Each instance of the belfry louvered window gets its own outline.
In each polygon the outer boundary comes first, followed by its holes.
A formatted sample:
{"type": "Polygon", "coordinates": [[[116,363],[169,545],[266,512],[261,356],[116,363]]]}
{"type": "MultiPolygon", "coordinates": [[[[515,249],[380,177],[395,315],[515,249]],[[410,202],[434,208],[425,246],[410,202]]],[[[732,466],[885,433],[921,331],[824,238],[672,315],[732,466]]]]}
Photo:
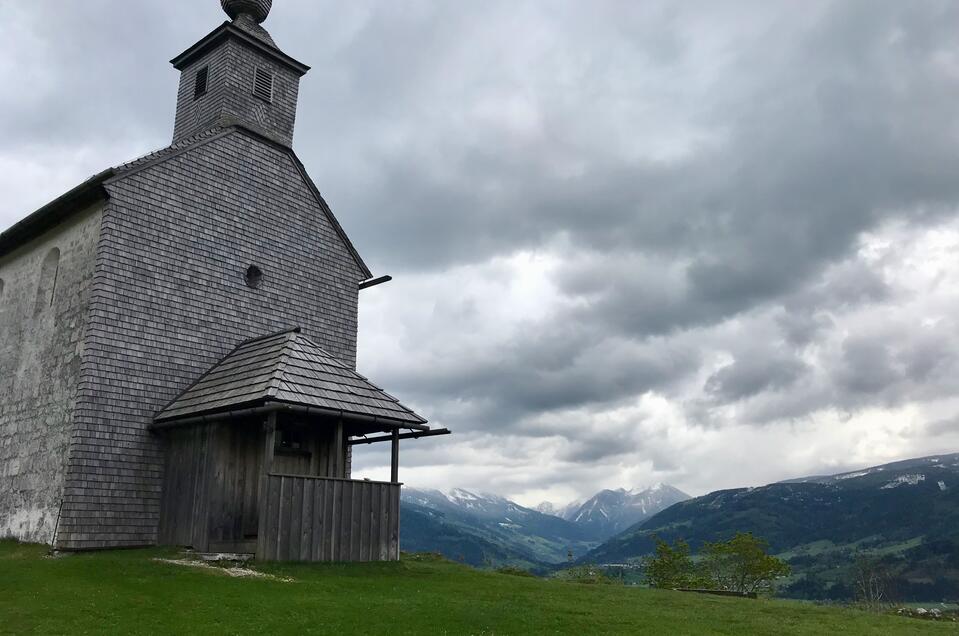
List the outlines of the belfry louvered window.
{"type": "Polygon", "coordinates": [[[254,95],[272,103],[273,98],[274,78],[273,74],[260,68],[255,68],[253,91],[254,95]]]}
{"type": "Polygon", "coordinates": [[[209,71],[209,67],[205,67],[197,71],[195,78],[194,95],[194,100],[199,99],[207,93],[209,71]]]}

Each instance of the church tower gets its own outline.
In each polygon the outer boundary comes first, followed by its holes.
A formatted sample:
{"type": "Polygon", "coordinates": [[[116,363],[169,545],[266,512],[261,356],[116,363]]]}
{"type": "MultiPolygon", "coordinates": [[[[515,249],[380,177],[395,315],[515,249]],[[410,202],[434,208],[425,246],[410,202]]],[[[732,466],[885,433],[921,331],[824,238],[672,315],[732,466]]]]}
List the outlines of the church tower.
{"type": "Polygon", "coordinates": [[[292,146],[300,78],[308,72],[309,68],[281,51],[262,24],[269,14],[273,0],[222,0],[223,8],[233,20],[222,25],[171,61],[181,75],[178,94],[174,136],[174,144],[219,124],[241,123],[288,146],[292,146]]]}

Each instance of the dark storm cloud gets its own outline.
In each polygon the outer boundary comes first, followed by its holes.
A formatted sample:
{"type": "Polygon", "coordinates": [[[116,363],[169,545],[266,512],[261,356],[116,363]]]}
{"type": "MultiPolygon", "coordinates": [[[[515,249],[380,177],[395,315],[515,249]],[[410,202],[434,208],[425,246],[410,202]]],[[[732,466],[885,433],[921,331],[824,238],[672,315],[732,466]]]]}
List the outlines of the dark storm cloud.
{"type": "Polygon", "coordinates": [[[801,348],[813,342],[815,338],[832,325],[832,321],[827,315],[810,312],[804,307],[793,307],[782,312],[776,317],[776,321],[788,343],[795,347],[801,348]]]}
{"type": "Polygon", "coordinates": [[[844,389],[853,393],[875,394],[884,390],[901,379],[901,371],[895,367],[888,343],[871,339],[851,338],[844,343],[843,350],[842,365],[836,373],[836,380],[844,389]]]}
{"type": "Polygon", "coordinates": [[[955,417],[937,420],[930,422],[925,425],[924,432],[925,434],[934,436],[939,435],[943,435],[959,433],[959,416],[955,417]]]}
{"type": "Polygon", "coordinates": [[[956,371],[956,339],[944,340],[940,332],[932,333],[917,330],[913,333],[901,334],[869,334],[862,336],[852,336],[843,343],[841,364],[837,366],[834,378],[841,388],[854,396],[858,394],[885,394],[887,398],[894,396],[899,397],[904,392],[908,395],[917,390],[949,387],[955,384],[953,378],[956,371]]]}
{"type": "MultiPolygon", "coordinates": [[[[623,255],[644,251],[687,259],[682,278],[688,288],[671,310],[635,320],[657,331],[669,324],[715,319],[793,288],[846,251],[856,236],[886,214],[927,211],[955,199],[959,186],[952,112],[959,90],[939,60],[956,46],[951,30],[959,11],[952,3],[928,3],[922,12],[897,2],[856,2],[789,7],[743,2],[721,11],[707,4],[653,4],[646,9],[600,4],[590,12],[584,5],[492,2],[480,7],[414,3],[305,4],[291,1],[277,7],[270,25],[286,48],[318,65],[315,74],[340,81],[305,83],[299,152],[328,179],[319,179],[358,242],[378,262],[393,269],[434,268],[537,245],[561,233],[571,236],[578,248],[610,255],[605,267],[616,271],[623,255]],[[640,149],[648,126],[629,102],[617,109],[616,81],[634,80],[618,89],[640,103],[645,77],[665,78],[660,91],[677,95],[691,128],[717,139],[667,162],[629,156],[602,123],[608,117],[617,136],[634,135],[640,149]],[[741,40],[721,43],[722,61],[698,91],[681,87],[704,60],[695,58],[701,16],[742,20],[741,40]],[[527,105],[535,132],[517,131],[504,122],[514,101],[527,105]],[[337,47],[317,43],[312,56],[297,35],[319,25],[337,47]],[[492,98],[502,112],[489,119],[475,113],[477,104],[492,98]],[[570,62],[570,78],[553,78],[560,62],[570,62]],[[326,150],[352,147],[352,156],[326,150]],[[543,65],[511,70],[510,63],[543,65]],[[498,36],[519,38],[504,47],[498,36]]],[[[122,2],[72,6],[47,1],[28,13],[25,29],[51,39],[42,66],[56,69],[55,85],[79,95],[94,76],[117,83],[109,110],[98,100],[51,100],[52,91],[31,91],[8,104],[4,139],[33,139],[42,132],[52,137],[141,126],[159,134],[172,108],[175,74],[158,64],[219,20],[215,1],[200,11],[184,3],[149,11],[122,2]],[[95,37],[104,17],[118,27],[108,43],[95,37]]],[[[609,282],[605,295],[622,299],[621,287],[644,277],[636,271],[609,282]]],[[[609,314],[624,310],[608,298],[609,314]]]]}
{"type": "Polygon", "coordinates": [[[605,434],[601,436],[575,441],[568,450],[559,454],[560,459],[572,462],[585,462],[594,463],[602,460],[607,461],[612,458],[635,452],[635,440],[630,436],[619,434],[605,434]]]}
{"type": "Polygon", "coordinates": [[[0,135],[6,148],[47,144],[99,143],[116,136],[140,136],[162,144],[172,133],[172,117],[178,79],[176,73],[164,63],[219,23],[222,16],[215,2],[151,4],[102,0],[69,4],[58,0],[37,0],[26,5],[6,3],[4,26],[0,26],[6,41],[18,44],[16,59],[20,90],[4,91],[0,104],[5,115],[0,121],[0,135]]]}
{"type": "MultiPolygon", "coordinates": [[[[935,330],[911,325],[874,323],[871,319],[865,319],[862,324],[850,323],[859,332],[840,339],[834,334],[817,342],[814,368],[804,364],[802,374],[790,380],[787,391],[778,390],[773,383],[750,395],[751,401],[744,405],[740,415],[742,421],[762,425],[776,421],[805,419],[826,409],[835,409],[848,417],[864,409],[895,409],[911,402],[920,403],[949,399],[959,390],[959,363],[954,325],[950,322],[935,330]]],[[[767,368],[769,375],[774,377],[789,367],[789,361],[767,368]]],[[[735,395],[724,395],[713,404],[729,404],[735,395]]],[[[751,380],[759,376],[746,376],[751,380]]]]}
{"type": "Polygon", "coordinates": [[[450,401],[457,423],[487,431],[510,429],[537,435],[549,435],[553,424],[527,424],[520,427],[519,420],[536,414],[578,407],[599,407],[668,387],[673,382],[688,375],[698,367],[699,359],[694,349],[680,346],[638,345],[621,341],[611,341],[565,330],[535,333],[535,329],[550,329],[548,325],[541,325],[499,346],[472,357],[452,356],[439,365],[434,361],[419,366],[406,359],[385,374],[391,388],[427,403],[440,405],[450,401]]]}
{"type": "MultiPolygon", "coordinates": [[[[496,85],[487,68],[475,72],[476,83],[459,83],[461,57],[475,63],[480,55],[455,55],[433,66],[423,60],[424,50],[452,46],[448,33],[430,34],[423,12],[398,28],[385,18],[371,19],[341,55],[342,73],[369,80],[346,89],[374,91],[354,100],[373,104],[373,129],[395,134],[402,143],[381,146],[360,140],[361,163],[346,162],[352,174],[330,180],[333,198],[343,202],[367,252],[391,269],[433,269],[543,244],[562,234],[587,258],[575,259],[558,275],[563,291],[584,300],[568,319],[639,338],[713,323],[796,290],[846,254],[858,236],[892,214],[920,220],[944,212],[959,190],[952,109],[959,93],[941,60],[956,46],[948,27],[956,7],[945,3],[928,5],[922,13],[897,3],[862,2],[811,6],[791,21],[778,6],[773,13],[750,6],[770,21],[738,42],[703,96],[709,108],[686,106],[693,127],[716,135],[715,140],[669,161],[627,157],[597,123],[609,115],[623,132],[635,127],[638,147],[646,130],[637,112],[607,112],[603,100],[571,100],[567,87],[545,81],[530,68],[524,84],[502,68],[496,85]],[[526,137],[494,122],[470,119],[469,112],[484,95],[483,81],[495,86],[504,111],[517,95],[530,105],[538,131],[526,137]],[[390,98],[399,77],[408,79],[399,104],[390,98]],[[638,253],[671,263],[668,272],[637,257],[638,253]],[[395,50],[378,65],[366,51],[395,50]],[[422,38],[424,46],[404,53],[403,43],[422,38]],[[417,90],[423,91],[420,102],[409,102],[417,90]],[[462,116],[449,118],[452,104],[462,116]],[[557,163],[576,164],[566,172],[557,163]]],[[[632,63],[640,84],[651,60],[677,71],[661,85],[667,93],[683,82],[682,57],[697,7],[670,12],[655,46],[638,47],[613,61],[607,51],[642,38],[629,30],[641,20],[616,20],[590,30],[610,45],[577,49],[589,62],[575,84],[581,95],[597,94],[632,63]]],[[[878,299],[885,291],[874,271],[850,272],[847,286],[833,288],[834,302],[855,303],[878,299]]],[[[578,31],[570,10],[542,16],[547,29],[578,31]]],[[[449,30],[463,26],[466,44],[489,45],[481,30],[452,18],[449,30]]],[[[500,16],[501,5],[491,3],[486,18],[500,16]]],[[[558,39],[556,47],[582,38],[558,39]]],[[[499,61],[503,52],[486,52],[499,61]]]]}
{"type": "MultiPolygon", "coordinates": [[[[709,113],[696,112],[697,125],[720,134],[721,140],[705,150],[666,164],[623,157],[616,145],[588,144],[590,126],[607,113],[602,104],[587,101],[567,110],[545,108],[556,87],[532,77],[528,85],[507,85],[503,99],[527,92],[546,132],[529,140],[512,139],[491,123],[464,137],[441,117],[433,130],[419,130],[403,145],[379,154],[360,199],[350,198],[350,206],[383,228],[371,241],[371,250],[392,267],[425,267],[506,252],[562,232],[574,234],[578,245],[599,249],[652,250],[688,256],[689,295],[727,311],[783,292],[844,252],[856,236],[886,214],[953,201],[959,186],[953,157],[956,139],[951,110],[959,92],[936,57],[955,45],[949,25],[957,18],[955,6],[940,2],[919,13],[900,3],[858,2],[812,8],[817,20],[775,21],[762,35],[744,39],[708,95],[712,101],[709,113]],[[567,156],[581,165],[574,175],[558,176],[552,162],[567,156]]],[[[582,50],[592,63],[577,88],[590,95],[618,74],[601,45],[582,50]]],[[[703,8],[692,7],[663,26],[682,42],[684,20],[703,8]]],[[[610,48],[641,36],[609,24],[610,48]]],[[[414,57],[410,88],[433,85],[414,57]]],[[[616,59],[619,64],[635,63],[639,83],[647,56],[638,49],[633,59],[616,59]]],[[[356,68],[376,85],[381,76],[373,65],[364,64],[356,68]]],[[[478,95],[463,88],[459,107],[468,110],[478,95]]],[[[561,16],[545,16],[556,29],[577,28],[561,16]]],[[[401,52],[382,74],[396,75],[405,55],[401,52]]],[[[643,129],[627,112],[619,124],[643,129]]],[[[379,38],[383,31],[373,27],[357,37],[379,38]]]]}
{"type": "Polygon", "coordinates": [[[740,358],[716,372],[707,380],[705,390],[722,403],[733,402],[756,395],[766,390],[781,390],[789,387],[801,376],[809,370],[806,364],[792,356],[777,356],[774,351],[772,357],[764,357],[764,352],[758,351],[740,358]]]}

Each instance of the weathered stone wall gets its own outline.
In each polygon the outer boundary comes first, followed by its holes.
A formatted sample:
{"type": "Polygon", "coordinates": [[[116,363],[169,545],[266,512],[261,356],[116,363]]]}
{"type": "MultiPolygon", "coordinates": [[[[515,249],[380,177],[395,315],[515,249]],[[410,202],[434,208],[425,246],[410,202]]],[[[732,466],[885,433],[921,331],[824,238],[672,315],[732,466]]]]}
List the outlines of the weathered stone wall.
{"type": "Polygon", "coordinates": [[[93,272],[102,205],[83,211],[15,251],[0,258],[0,426],[0,537],[11,537],[25,541],[51,543],[61,502],[82,349],[85,318],[93,272]]]}
{"type": "Polygon", "coordinates": [[[180,154],[107,185],[111,199],[105,211],[76,416],[76,434],[71,453],[57,545],[72,549],[153,544],[157,538],[163,463],[160,441],[146,429],[157,412],[241,341],[294,326],[347,364],[355,365],[358,285],[365,275],[317,201],[289,152],[238,130],[207,141],[180,154]],[[247,286],[243,273],[254,264],[263,270],[262,284],[256,290],[247,286]]]}

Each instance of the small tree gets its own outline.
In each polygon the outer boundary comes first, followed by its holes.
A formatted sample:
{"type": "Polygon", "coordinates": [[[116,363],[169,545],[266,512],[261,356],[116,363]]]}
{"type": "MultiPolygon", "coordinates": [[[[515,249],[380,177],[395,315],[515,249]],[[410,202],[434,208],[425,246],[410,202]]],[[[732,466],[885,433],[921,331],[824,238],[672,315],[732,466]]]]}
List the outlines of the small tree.
{"type": "Polygon", "coordinates": [[[857,602],[870,609],[879,610],[884,603],[888,602],[889,571],[879,559],[858,554],[853,567],[853,586],[857,602]]]}
{"type": "Polygon", "coordinates": [[[695,566],[690,556],[690,549],[688,543],[681,539],[676,540],[674,547],[657,537],[655,556],[646,557],[643,561],[646,578],[650,586],[658,588],[671,589],[696,586],[698,582],[695,566]]]}
{"type": "Polygon", "coordinates": [[[747,593],[767,592],[772,590],[775,580],[789,574],[790,569],[787,563],[767,553],[769,543],[748,533],[739,533],[729,542],[705,543],[702,553],[704,555],[703,566],[705,573],[716,589],[747,593]]]}

